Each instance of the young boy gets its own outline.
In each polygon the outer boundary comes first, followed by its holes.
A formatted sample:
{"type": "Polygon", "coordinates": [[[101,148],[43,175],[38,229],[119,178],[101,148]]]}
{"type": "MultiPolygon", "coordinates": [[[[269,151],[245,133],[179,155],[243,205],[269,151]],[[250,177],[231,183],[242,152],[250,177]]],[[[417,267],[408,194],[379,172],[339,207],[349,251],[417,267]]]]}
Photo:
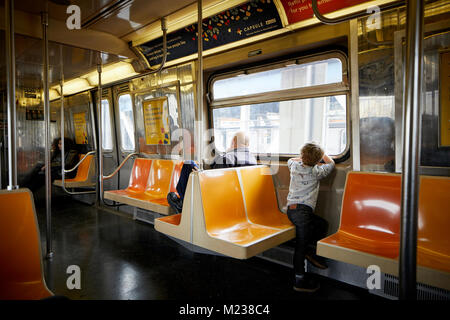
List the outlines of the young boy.
{"type": "Polygon", "coordinates": [[[289,193],[287,199],[287,214],[289,219],[296,227],[296,244],[293,263],[295,276],[294,283],[294,290],[305,292],[313,292],[319,289],[319,283],[305,273],[304,260],[306,258],[315,266],[323,269],[328,267],[315,253],[315,246],[316,242],[325,236],[328,226],[327,221],[313,213],[317,200],[319,189],[319,180],[330,174],[334,167],[334,162],[329,156],[325,155],[321,147],[314,143],[306,143],[301,150],[299,158],[293,158],[288,160],[288,167],[290,171],[290,182],[289,193]],[[326,163],[320,163],[321,159],[326,163]]]}

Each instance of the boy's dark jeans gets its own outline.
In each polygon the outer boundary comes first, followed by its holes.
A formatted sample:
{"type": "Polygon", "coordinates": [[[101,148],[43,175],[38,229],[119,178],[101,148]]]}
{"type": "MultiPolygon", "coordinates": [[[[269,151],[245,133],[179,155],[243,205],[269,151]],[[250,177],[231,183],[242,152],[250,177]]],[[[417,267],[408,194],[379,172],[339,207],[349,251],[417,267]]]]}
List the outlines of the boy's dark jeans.
{"type": "Polygon", "coordinates": [[[307,253],[315,253],[315,249],[316,242],[325,237],[328,227],[328,222],[324,219],[314,214],[312,208],[306,205],[300,204],[296,204],[288,206],[287,214],[289,219],[296,227],[296,241],[293,265],[295,274],[301,275],[305,273],[304,261],[307,253]]]}

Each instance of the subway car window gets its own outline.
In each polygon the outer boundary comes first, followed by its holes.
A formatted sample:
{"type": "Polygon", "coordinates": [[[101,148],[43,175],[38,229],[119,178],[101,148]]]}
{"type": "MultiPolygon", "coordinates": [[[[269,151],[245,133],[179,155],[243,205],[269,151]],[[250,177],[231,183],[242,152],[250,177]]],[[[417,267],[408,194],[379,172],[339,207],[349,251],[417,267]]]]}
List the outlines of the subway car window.
{"type": "Polygon", "coordinates": [[[228,75],[220,75],[212,81],[212,115],[216,148],[220,152],[224,152],[230,144],[233,135],[236,131],[243,130],[249,133],[251,151],[258,154],[275,154],[288,156],[298,154],[301,146],[308,141],[313,141],[323,145],[327,154],[338,156],[347,151],[347,107],[348,89],[344,81],[344,74],[346,67],[345,57],[339,53],[335,53],[335,57],[330,57],[333,53],[307,58],[288,61],[269,66],[249,71],[245,70],[228,75]]]}
{"type": "Polygon", "coordinates": [[[257,104],[215,109],[213,111],[215,144],[219,151],[224,152],[230,144],[235,131],[244,130],[249,133],[251,142],[250,151],[260,154],[264,153],[277,154],[298,154],[300,146],[298,141],[315,141],[324,147],[327,154],[338,155],[346,149],[346,132],[347,128],[346,119],[346,95],[334,96],[257,104]]]}
{"type": "Polygon", "coordinates": [[[121,142],[121,146],[124,151],[134,151],[135,147],[135,143],[134,134],[135,131],[134,126],[134,122],[132,102],[131,95],[129,94],[124,94],[119,97],[119,106],[120,128],[121,142]]]}
{"type": "Polygon", "coordinates": [[[289,61],[283,67],[271,70],[257,72],[249,74],[244,73],[240,73],[230,78],[222,79],[215,81],[213,85],[214,99],[220,99],[268,92],[280,90],[292,89],[327,84],[338,83],[342,81],[342,63],[340,59],[336,58],[329,59],[299,64],[294,61],[289,61]]]}
{"type": "Polygon", "coordinates": [[[102,99],[102,130],[103,128],[102,137],[102,146],[105,151],[111,151],[113,148],[112,134],[111,123],[111,118],[109,101],[106,99],[102,99]]]}

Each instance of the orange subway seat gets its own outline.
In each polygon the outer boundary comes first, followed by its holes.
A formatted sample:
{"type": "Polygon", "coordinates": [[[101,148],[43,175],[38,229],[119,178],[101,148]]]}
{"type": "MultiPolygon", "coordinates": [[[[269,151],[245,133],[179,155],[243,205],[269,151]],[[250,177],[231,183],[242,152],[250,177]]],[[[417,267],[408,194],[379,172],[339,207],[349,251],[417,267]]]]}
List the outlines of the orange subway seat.
{"type": "Polygon", "coordinates": [[[144,192],[145,188],[146,188],[149,174],[152,164],[152,160],[143,158],[136,158],[134,162],[132,170],[130,176],[129,186],[125,189],[128,191],[135,192],[144,192]]]}
{"type": "Polygon", "coordinates": [[[163,203],[167,203],[166,197],[169,192],[170,188],[172,175],[174,167],[174,162],[171,160],[154,160],[153,166],[150,171],[145,192],[145,197],[150,200],[151,199],[164,199],[163,203]]]}
{"type": "Polygon", "coordinates": [[[170,207],[167,201],[167,195],[170,189],[171,183],[178,184],[179,174],[174,178],[174,168],[178,168],[178,162],[173,160],[153,159],[154,160],[138,158],[135,161],[131,174],[129,186],[123,190],[105,191],[105,198],[111,200],[132,206],[164,214],[169,214],[174,210],[170,207]]]}
{"type": "MultiPolygon", "coordinates": [[[[77,182],[88,181],[90,167],[93,159],[93,155],[88,155],[80,164],[77,169],[77,172],[75,177],[73,178],[65,179],[65,182],[77,182]]],[[[82,154],[80,156],[80,160],[86,155],[82,154]]]]}
{"type": "Polygon", "coordinates": [[[450,227],[450,216],[447,209],[450,208],[450,178],[446,177],[438,177],[422,176],[420,180],[419,206],[418,229],[418,245],[417,252],[418,264],[427,267],[447,272],[450,272],[450,237],[449,233],[450,227]]]}
{"type": "Polygon", "coordinates": [[[179,225],[181,221],[182,214],[180,213],[178,214],[176,214],[163,217],[158,218],[160,221],[174,225],[179,225]]]}
{"type": "MultiPolygon", "coordinates": [[[[349,172],[347,178],[341,214],[341,225],[336,233],[318,242],[317,249],[317,254],[333,259],[366,267],[372,264],[379,265],[383,272],[398,276],[399,247],[400,243],[399,234],[400,230],[401,176],[392,174],[383,174],[356,172],[349,172]]],[[[418,223],[417,254],[417,281],[433,286],[450,290],[450,238],[447,233],[450,228],[450,217],[444,213],[443,209],[450,207],[450,200],[448,196],[450,189],[450,177],[439,177],[421,176],[420,181],[418,223]]]]}
{"type": "Polygon", "coordinates": [[[205,224],[207,233],[216,238],[241,245],[248,245],[254,242],[279,232],[280,230],[250,223],[247,219],[240,185],[236,170],[211,170],[202,172],[199,177],[204,213],[205,224]],[[220,190],[216,189],[220,186],[220,190]],[[210,192],[213,190],[217,192],[210,192]]]}
{"type": "Polygon", "coordinates": [[[42,267],[40,238],[32,193],[27,189],[20,189],[11,191],[0,190],[0,300],[28,300],[41,299],[54,295],[46,286],[42,267]]]}
{"type": "MultiPolygon", "coordinates": [[[[93,163],[94,155],[88,155],[80,164],[76,170],[76,177],[72,178],[65,179],[65,188],[90,187],[95,187],[95,164],[93,163]]],[[[54,185],[62,187],[62,179],[54,180],[54,185]]],[[[80,160],[86,155],[82,154],[78,156],[80,160]]]]}
{"type": "Polygon", "coordinates": [[[395,258],[398,256],[399,244],[400,220],[401,175],[372,174],[367,174],[355,172],[348,173],[343,201],[340,227],[337,233],[322,240],[321,242],[391,258],[395,258]]]}
{"type": "MultiPolygon", "coordinates": [[[[276,246],[295,237],[295,229],[292,225],[285,229],[281,216],[281,224],[269,223],[274,221],[279,223],[279,219],[268,218],[269,212],[262,212],[268,216],[259,220],[257,211],[260,207],[246,208],[246,202],[251,203],[254,197],[266,197],[265,191],[259,190],[248,191],[245,202],[242,190],[246,193],[248,183],[244,182],[246,178],[251,178],[252,174],[240,179],[240,175],[246,170],[252,170],[253,167],[221,169],[192,172],[189,177],[182,213],[174,216],[155,219],[155,229],[169,236],[213,252],[239,259],[247,259],[276,246]],[[284,228],[276,228],[280,225],[284,228]]],[[[277,208],[276,197],[270,197],[265,204],[272,208],[277,208]],[[269,202],[275,200],[275,204],[269,202]]],[[[254,174],[256,179],[264,170],[260,171],[256,170],[254,174]]],[[[274,182],[269,178],[263,176],[262,181],[274,182]]],[[[278,209],[270,214],[281,214],[278,209]]]]}
{"type": "Polygon", "coordinates": [[[287,229],[293,226],[286,214],[282,213],[279,209],[271,172],[269,167],[261,167],[251,167],[244,170],[240,170],[247,212],[248,220],[253,223],[269,226],[282,229],[287,229]]]}

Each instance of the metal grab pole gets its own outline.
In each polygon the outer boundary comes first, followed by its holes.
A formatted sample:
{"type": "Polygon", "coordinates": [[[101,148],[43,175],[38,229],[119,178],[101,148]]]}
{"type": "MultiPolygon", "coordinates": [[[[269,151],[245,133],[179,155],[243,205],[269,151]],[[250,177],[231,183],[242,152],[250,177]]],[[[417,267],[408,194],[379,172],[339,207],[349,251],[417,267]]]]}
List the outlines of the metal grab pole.
{"type": "Polygon", "coordinates": [[[6,65],[7,81],[7,101],[8,141],[8,171],[9,183],[7,187],[8,190],[18,189],[17,178],[17,162],[16,139],[17,135],[16,130],[16,96],[15,92],[16,82],[15,54],[14,19],[14,0],[5,0],[5,15],[6,29],[5,35],[6,59],[7,67],[6,65]]]}
{"type": "Polygon", "coordinates": [[[400,253],[399,262],[399,299],[404,300],[416,300],[416,273],[418,209],[419,180],[418,169],[420,156],[419,151],[421,110],[422,88],[421,79],[422,75],[423,45],[423,25],[424,5],[422,0],[407,1],[406,62],[405,87],[405,111],[403,151],[403,165],[402,184],[401,223],[400,253]]]}
{"type": "Polygon", "coordinates": [[[197,129],[198,143],[197,147],[198,153],[197,158],[199,162],[200,170],[203,170],[202,152],[203,146],[203,83],[203,42],[202,9],[202,0],[197,0],[198,14],[198,59],[197,94],[197,105],[198,109],[197,120],[197,129]]]}
{"type": "Polygon", "coordinates": [[[65,122],[64,101],[64,93],[63,89],[64,85],[63,60],[62,45],[60,45],[60,79],[61,111],[61,165],[61,173],[62,187],[64,191],[67,191],[65,187],[65,141],[64,143],[65,135],[65,125],[64,120],[65,122]]]}
{"type": "Polygon", "coordinates": [[[48,22],[48,12],[41,12],[42,31],[44,44],[43,49],[43,57],[44,61],[43,68],[43,87],[44,105],[45,139],[45,176],[46,198],[46,217],[47,219],[46,240],[47,251],[46,258],[53,258],[52,245],[51,211],[51,164],[50,145],[49,141],[50,137],[50,114],[48,73],[49,71],[48,42],[47,34],[48,22]]]}
{"type": "Polygon", "coordinates": [[[102,110],[102,85],[101,80],[102,66],[101,53],[99,53],[99,60],[97,65],[98,79],[98,106],[97,111],[98,109],[99,127],[98,125],[99,131],[99,138],[98,136],[99,143],[97,149],[98,161],[98,165],[99,191],[100,203],[103,203],[103,193],[104,189],[103,182],[103,152],[102,148],[103,144],[103,134],[102,123],[103,119],[102,110]]]}

